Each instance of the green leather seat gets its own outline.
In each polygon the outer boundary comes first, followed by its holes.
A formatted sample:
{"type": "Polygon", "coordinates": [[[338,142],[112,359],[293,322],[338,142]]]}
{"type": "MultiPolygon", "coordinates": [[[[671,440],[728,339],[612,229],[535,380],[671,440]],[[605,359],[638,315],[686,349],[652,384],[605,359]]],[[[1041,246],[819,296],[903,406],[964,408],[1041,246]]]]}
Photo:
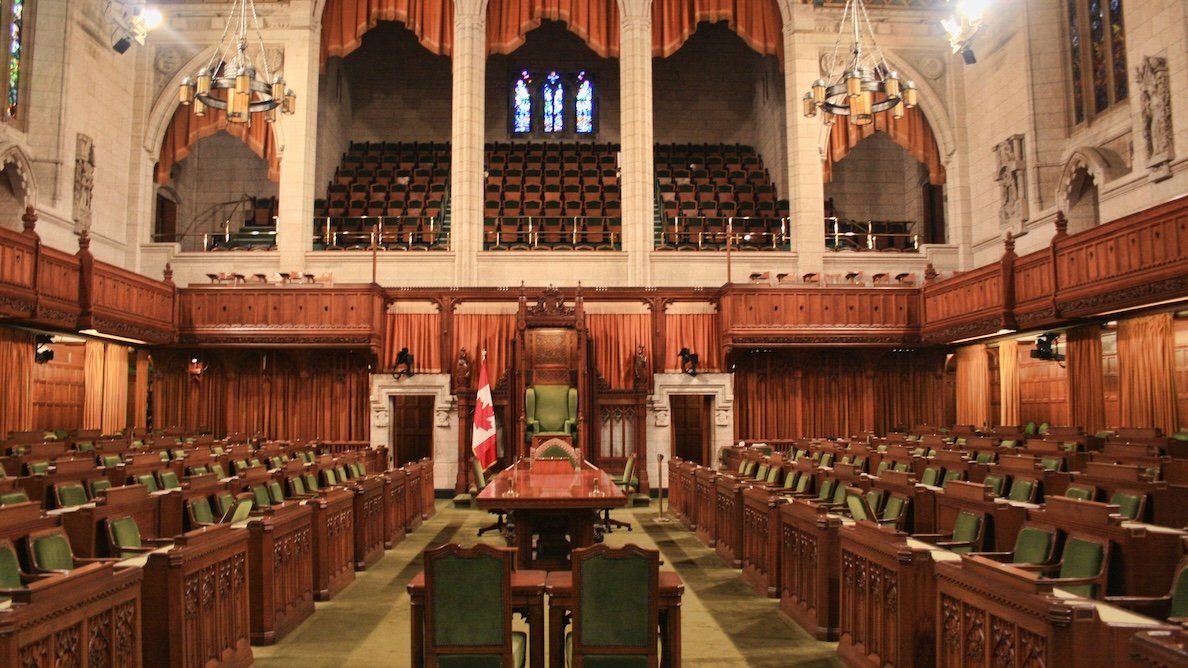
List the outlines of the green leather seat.
{"type": "Polygon", "coordinates": [[[819,461],[819,466],[824,467],[830,467],[833,465],[834,455],[833,453],[823,453],[819,461]]]}
{"type": "Polygon", "coordinates": [[[634,475],[635,454],[627,456],[622,474],[612,481],[626,494],[633,491],[637,482],[634,475]]]}
{"type": "Polygon", "coordinates": [[[796,494],[803,494],[808,492],[808,488],[813,479],[813,475],[806,473],[802,474],[799,474],[794,491],[796,494]]]}
{"type": "Polygon", "coordinates": [[[300,496],[307,493],[305,487],[303,480],[300,476],[294,476],[288,479],[291,493],[294,496],[300,496]]]}
{"type": "Polygon", "coordinates": [[[85,453],[94,452],[95,448],[94,443],[90,441],[81,441],[75,443],[75,450],[81,453],[85,453]]]}
{"type": "Polygon", "coordinates": [[[334,469],[327,468],[322,470],[323,483],[324,482],[326,486],[333,486],[339,484],[334,469]]]}
{"type": "Polygon", "coordinates": [[[136,476],[136,481],[137,483],[145,486],[149,492],[154,492],[159,491],[159,487],[155,477],[150,474],[136,476]]]}
{"type": "Polygon", "coordinates": [[[909,472],[910,468],[909,464],[906,462],[898,462],[894,465],[893,470],[897,472],[909,472]]]}
{"type": "Polygon", "coordinates": [[[836,484],[835,480],[831,478],[825,478],[820,485],[816,499],[820,502],[829,502],[832,498],[834,494],[834,488],[836,484]]]}
{"type": "Polygon", "coordinates": [[[282,487],[277,481],[273,480],[268,483],[268,492],[272,502],[275,506],[283,503],[285,499],[282,487]]]}
{"type": "Polygon", "coordinates": [[[531,435],[574,435],[576,431],[578,408],[578,389],[565,385],[533,385],[525,390],[525,418],[527,431],[531,435]]]}
{"type": "Polygon", "coordinates": [[[236,501],[233,514],[229,519],[229,523],[236,523],[248,519],[253,508],[254,503],[253,499],[245,498],[236,501]]]}
{"type": "Polygon", "coordinates": [[[117,518],[109,518],[107,521],[113,556],[120,558],[126,558],[133,557],[142,552],[144,547],[138,525],[130,515],[117,518]]]}
{"type": "Polygon", "coordinates": [[[100,478],[91,480],[89,483],[92,498],[98,498],[101,492],[111,488],[111,483],[108,479],[100,478]]]}
{"type": "Polygon", "coordinates": [[[192,476],[207,475],[210,471],[208,467],[204,465],[200,466],[195,466],[190,469],[190,475],[192,476]]]}
{"type": "Polygon", "coordinates": [[[602,545],[573,551],[573,576],[576,606],[573,611],[573,626],[568,643],[569,666],[577,662],[589,668],[655,665],[658,655],[657,631],[658,620],[648,600],[656,596],[658,581],[659,553],[632,546],[616,549],[602,545]]]}
{"type": "Polygon", "coordinates": [[[871,489],[865,493],[866,502],[872,511],[877,514],[883,506],[883,491],[878,489],[871,489]]]}
{"type": "Polygon", "coordinates": [[[28,469],[31,475],[45,475],[49,470],[50,466],[50,462],[46,461],[40,461],[36,462],[32,462],[28,463],[28,469]]]}
{"type": "Polygon", "coordinates": [[[882,459],[876,469],[875,477],[879,477],[884,471],[888,470],[891,466],[891,461],[887,459],[882,459]]]}
{"type": "Polygon", "coordinates": [[[758,467],[753,479],[757,481],[765,480],[768,473],[769,467],[768,463],[761,463],[758,467]]]}
{"type": "Polygon", "coordinates": [[[1036,481],[1025,478],[1017,478],[1013,480],[1007,497],[1010,501],[1031,503],[1034,502],[1036,491],[1036,481]]]}
{"type": "Polygon", "coordinates": [[[343,482],[347,481],[350,477],[347,472],[344,466],[340,464],[341,465],[336,466],[334,470],[337,476],[339,482],[343,482]]]}
{"type": "Polygon", "coordinates": [[[217,463],[213,463],[210,467],[210,472],[215,474],[216,478],[221,480],[227,477],[224,470],[222,465],[217,463]]]}
{"type": "Polygon", "coordinates": [[[930,467],[925,468],[921,475],[920,483],[929,486],[936,486],[939,481],[941,470],[937,467],[930,467]]]}
{"type": "Polygon", "coordinates": [[[504,668],[506,657],[511,656],[513,666],[524,667],[527,653],[527,636],[518,632],[507,633],[512,617],[509,594],[512,552],[481,544],[465,549],[452,544],[425,552],[426,641],[425,646],[427,658],[435,658],[437,666],[455,668],[504,668]]]}
{"type": "Polygon", "coordinates": [[[1168,619],[1174,623],[1182,623],[1188,620],[1188,568],[1182,567],[1177,572],[1173,584],[1170,605],[1168,615],[1168,619]]]}
{"type": "MultiPolygon", "coordinates": [[[[24,586],[21,574],[19,560],[11,542],[3,539],[0,543],[0,591],[19,589],[24,586]]],[[[9,597],[0,593],[0,601],[9,600],[9,597]]]]}
{"type": "Polygon", "coordinates": [[[947,482],[955,480],[960,481],[964,479],[964,472],[960,470],[947,470],[944,474],[941,486],[943,488],[947,482]]]}
{"type": "Polygon", "coordinates": [[[255,504],[258,508],[265,508],[271,505],[271,501],[267,487],[261,484],[253,486],[251,490],[255,504]]]}
{"type": "MultiPolygon", "coordinates": [[[[1094,578],[1101,575],[1105,557],[1105,546],[1099,543],[1075,537],[1070,537],[1066,541],[1062,555],[1062,561],[1058,577],[1060,579],[1075,579],[1094,578]]],[[[1082,584],[1056,585],[1076,595],[1091,598],[1098,594],[1098,588],[1096,584],[1082,584]]]]}
{"type": "Polygon", "coordinates": [[[975,462],[981,464],[989,464],[995,462],[995,453],[991,451],[983,450],[982,451],[978,451],[975,457],[975,462]]]}
{"type": "Polygon", "coordinates": [[[756,461],[752,460],[746,460],[743,465],[742,477],[751,477],[756,469],[758,465],[756,461]]]}
{"type": "Polygon", "coordinates": [[[187,508],[193,529],[201,525],[216,523],[216,519],[213,514],[209,499],[203,495],[189,500],[187,503],[187,508]]]}
{"type": "Polygon", "coordinates": [[[992,494],[997,497],[1002,495],[1005,482],[1003,477],[996,475],[987,475],[983,482],[984,486],[991,490],[992,494]]]}
{"type": "Polygon", "coordinates": [[[83,485],[79,483],[67,483],[55,485],[55,493],[58,507],[63,508],[80,506],[89,502],[83,485]]]}
{"type": "Polygon", "coordinates": [[[12,505],[13,504],[29,502],[29,498],[25,491],[15,491],[1,494],[0,495],[0,506],[12,505]]]}
{"type": "Polygon", "coordinates": [[[1054,456],[1043,456],[1040,461],[1042,469],[1049,472],[1057,472],[1062,470],[1063,468],[1064,461],[1062,457],[1054,456]]]}
{"type": "Polygon", "coordinates": [[[42,572],[69,572],[75,568],[74,557],[68,540],[64,533],[59,530],[54,532],[31,536],[29,540],[30,560],[35,570],[42,572]]]}
{"type": "Polygon", "coordinates": [[[1079,485],[1070,485],[1066,490],[1064,496],[1074,499],[1086,501],[1092,501],[1095,495],[1095,491],[1093,488],[1079,485]]]}
{"type": "Polygon", "coordinates": [[[852,519],[859,521],[871,520],[874,512],[859,493],[847,493],[845,500],[847,509],[852,519]]]}
{"type": "Polygon", "coordinates": [[[364,462],[357,462],[355,465],[358,472],[361,477],[367,475],[367,471],[366,466],[364,462]]]}
{"type": "Polygon", "coordinates": [[[236,506],[235,496],[228,492],[224,492],[216,495],[216,502],[220,516],[224,515],[236,506]]]}
{"type": "Polygon", "coordinates": [[[1055,533],[1036,527],[1026,526],[1021,529],[1017,536],[1011,560],[1015,564],[1031,564],[1035,565],[1048,563],[1051,559],[1055,541],[1055,533]]]}
{"type": "Polygon", "coordinates": [[[908,506],[908,499],[897,494],[892,494],[888,498],[883,508],[880,518],[881,523],[899,525],[903,517],[908,506]]]}
{"type": "Polygon", "coordinates": [[[955,521],[953,532],[949,541],[939,542],[938,545],[949,548],[953,552],[964,554],[973,551],[979,547],[976,543],[980,542],[982,523],[982,515],[968,511],[960,511],[955,521]]]}
{"type": "Polygon", "coordinates": [[[173,489],[177,489],[181,487],[180,482],[176,473],[172,471],[162,471],[160,474],[160,488],[166,490],[173,489]]]}
{"type": "Polygon", "coordinates": [[[1123,517],[1129,520],[1139,520],[1143,505],[1143,495],[1135,492],[1117,491],[1110,498],[1109,505],[1119,505],[1119,514],[1123,517]]]}

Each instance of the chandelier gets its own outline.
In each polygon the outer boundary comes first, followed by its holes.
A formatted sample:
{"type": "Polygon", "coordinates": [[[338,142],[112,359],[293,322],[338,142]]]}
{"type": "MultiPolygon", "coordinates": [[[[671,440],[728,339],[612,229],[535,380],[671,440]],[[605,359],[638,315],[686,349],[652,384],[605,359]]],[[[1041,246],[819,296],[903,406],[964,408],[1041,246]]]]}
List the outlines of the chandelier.
{"type": "Polygon", "coordinates": [[[284,114],[293,114],[295,104],[295,93],[285,87],[285,80],[279,75],[273,76],[264,45],[254,0],[232,0],[228,21],[218,44],[210,60],[193,78],[187,77],[180,83],[179,98],[182,105],[193,105],[195,115],[204,116],[208,107],[225,110],[228,122],[251,124],[253,114],[264,113],[268,122],[275,121],[278,107],[284,114]],[[247,53],[249,20],[254,33],[263,71],[263,79],[257,79],[257,71],[247,53]],[[216,91],[226,91],[224,95],[217,95],[216,91]]]}
{"type": "Polygon", "coordinates": [[[914,108],[917,102],[917,87],[911,80],[901,81],[897,73],[888,66],[878,46],[862,0],[847,0],[840,24],[827,77],[816,80],[803,99],[803,112],[806,117],[815,117],[820,109],[825,125],[833,125],[836,116],[849,116],[851,123],[861,126],[872,124],[875,114],[890,110],[895,119],[903,118],[905,108],[914,108]],[[838,57],[844,35],[847,31],[847,21],[852,40],[850,59],[843,61],[838,57]],[[864,33],[869,35],[870,47],[866,48],[863,42],[864,33]]]}

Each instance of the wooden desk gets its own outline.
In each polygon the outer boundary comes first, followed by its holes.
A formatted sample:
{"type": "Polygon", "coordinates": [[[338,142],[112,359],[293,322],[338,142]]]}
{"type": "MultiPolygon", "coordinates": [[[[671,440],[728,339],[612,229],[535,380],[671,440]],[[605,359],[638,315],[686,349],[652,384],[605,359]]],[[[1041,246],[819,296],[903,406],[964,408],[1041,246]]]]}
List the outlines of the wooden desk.
{"type": "Polygon", "coordinates": [[[843,523],[841,516],[828,513],[824,507],[797,500],[779,507],[780,523],[780,608],[818,640],[836,640],[838,636],[838,607],[840,568],[840,554],[838,530],[843,523]]]}
{"type": "Polygon", "coordinates": [[[143,666],[164,664],[181,668],[201,668],[208,665],[245,666],[253,662],[249,638],[248,544],[246,532],[223,525],[212,525],[178,536],[171,550],[149,553],[144,569],[143,596],[144,621],[143,666]]]}
{"type": "Polygon", "coordinates": [[[712,469],[704,467],[698,467],[695,474],[695,493],[694,507],[696,514],[696,536],[709,547],[715,547],[717,540],[715,525],[716,513],[716,484],[720,475],[712,469]]]}
{"type": "Polygon", "coordinates": [[[405,535],[405,493],[406,473],[401,469],[390,469],[385,472],[385,493],[387,497],[384,542],[385,549],[389,549],[402,540],[405,535]]]}
{"type": "MultiPolygon", "coordinates": [[[[534,570],[521,570],[512,572],[511,583],[512,610],[522,615],[529,625],[528,664],[530,668],[544,668],[544,606],[543,597],[546,581],[546,572],[534,570]]],[[[424,574],[423,570],[411,580],[407,587],[411,601],[411,632],[410,643],[413,666],[424,666],[425,591],[424,574]]],[[[561,662],[551,665],[564,666],[563,657],[561,662]]]]}
{"type": "Polygon", "coordinates": [[[715,547],[716,553],[734,568],[742,568],[741,550],[743,507],[743,490],[747,487],[746,480],[730,475],[722,475],[716,481],[716,505],[715,530],[717,539],[715,547]]]}
{"type": "Polygon", "coordinates": [[[355,579],[354,556],[355,515],[353,505],[354,494],[350,489],[338,487],[320,489],[316,495],[303,503],[312,510],[312,535],[314,596],[317,601],[328,601],[355,579]]]}
{"type": "Polygon", "coordinates": [[[1176,631],[1143,631],[1136,634],[1130,639],[1130,651],[1131,665],[1137,668],[1150,666],[1154,668],[1164,668],[1168,666],[1188,665],[1188,629],[1182,628],[1176,631]]]}
{"type": "Polygon", "coordinates": [[[739,553],[741,557],[743,578],[754,587],[760,596],[779,597],[782,559],[780,553],[780,506],[784,504],[785,498],[762,487],[750,487],[743,491],[743,513],[742,530],[739,553]]]}
{"type": "MultiPolygon", "coordinates": [[[[661,570],[658,579],[658,604],[661,650],[661,665],[677,668],[681,665],[681,600],[684,590],[684,585],[677,572],[661,570]]],[[[574,607],[575,601],[571,571],[549,572],[546,582],[546,590],[549,596],[549,624],[550,666],[565,666],[564,638],[565,617],[574,607]]]]}
{"type": "Polygon", "coordinates": [[[348,489],[352,489],[354,496],[354,566],[357,571],[363,571],[384,556],[384,541],[386,513],[385,485],[382,476],[368,476],[350,481],[348,489]]]}
{"type": "Polygon", "coordinates": [[[496,475],[476,498],[477,507],[486,510],[499,509],[509,513],[516,529],[517,567],[523,569],[565,570],[570,568],[570,553],[572,549],[591,546],[594,542],[594,529],[601,511],[626,505],[626,496],[605,472],[585,462],[580,470],[569,473],[540,473],[523,466],[509,468],[496,475]]]}
{"type": "Polygon", "coordinates": [[[311,509],[294,502],[287,502],[282,506],[273,506],[265,509],[262,515],[255,516],[246,524],[249,535],[249,566],[251,639],[254,644],[272,644],[281,639],[314,611],[311,509]]]}

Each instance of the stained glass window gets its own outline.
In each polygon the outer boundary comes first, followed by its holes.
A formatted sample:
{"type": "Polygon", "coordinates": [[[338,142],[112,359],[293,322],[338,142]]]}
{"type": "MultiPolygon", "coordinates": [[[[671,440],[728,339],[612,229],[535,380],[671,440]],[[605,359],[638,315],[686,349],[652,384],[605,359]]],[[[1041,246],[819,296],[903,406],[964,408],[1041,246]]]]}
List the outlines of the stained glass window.
{"type": "Polygon", "coordinates": [[[564,130],[564,86],[557,72],[550,72],[542,89],[544,121],[543,128],[546,133],[560,132],[564,130]]]}
{"type": "Polygon", "coordinates": [[[575,132],[582,134],[589,134],[594,132],[594,89],[593,84],[586,76],[585,71],[578,73],[578,86],[575,95],[575,132]]]}
{"type": "Polygon", "coordinates": [[[25,0],[11,0],[11,11],[8,34],[9,42],[8,47],[9,57],[7,83],[7,105],[6,116],[11,119],[16,117],[20,100],[20,81],[22,70],[23,40],[23,15],[25,0]]]}
{"type": "Polygon", "coordinates": [[[1067,0],[1071,77],[1073,92],[1073,113],[1077,123],[1103,112],[1119,101],[1126,99],[1128,91],[1122,0],[1067,0]]]}
{"type": "Polygon", "coordinates": [[[514,133],[527,133],[532,131],[532,98],[529,86],[531,78],[527,71],[523,71],[515,83],[514,88],[513,109],[514,113],[513,128],[514,133]]]}

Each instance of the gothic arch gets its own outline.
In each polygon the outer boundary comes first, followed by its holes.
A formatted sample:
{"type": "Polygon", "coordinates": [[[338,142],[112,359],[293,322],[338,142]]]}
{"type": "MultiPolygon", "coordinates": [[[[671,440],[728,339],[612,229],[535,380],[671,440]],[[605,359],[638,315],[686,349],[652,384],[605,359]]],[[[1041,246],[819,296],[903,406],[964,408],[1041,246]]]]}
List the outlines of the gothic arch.
{"type": "Polygon", "coordinates": [[[36,206],[37,200],[37,184],[30,157],[22,147],[16,144],[7,142],[0,145],[0,171],[12,167],[12,173],[17,178],[12,180],[13,194],[26,205],[36,206]]]}
{"type": "Polygon", "coordinates": [[[207,63],[216,49],[216,45],[208,45],[195,54],[180,67],[166,82],[162,90],[158,91],[149,112],[145,125],[145,133],[141,144],[154,162],[160,152],[166,130],[173,116],[175,109],[179,106],[178,91],[181,81],[207,63]]]}
{"type": "Polygon", "coordinates": [[[1056,199],[1058,208],[1066,211],[1071,207],[1070,198],[1071,192],[1078,183],[1078,176],[1081,171],[1088,173],[1099,188],[1117,176],[1119,170],[1111,159],[1108,153],[1097,148],[1081,146],[1071,150],[1066,156],[1060,179],[1057,186],[1056,199]]]}

